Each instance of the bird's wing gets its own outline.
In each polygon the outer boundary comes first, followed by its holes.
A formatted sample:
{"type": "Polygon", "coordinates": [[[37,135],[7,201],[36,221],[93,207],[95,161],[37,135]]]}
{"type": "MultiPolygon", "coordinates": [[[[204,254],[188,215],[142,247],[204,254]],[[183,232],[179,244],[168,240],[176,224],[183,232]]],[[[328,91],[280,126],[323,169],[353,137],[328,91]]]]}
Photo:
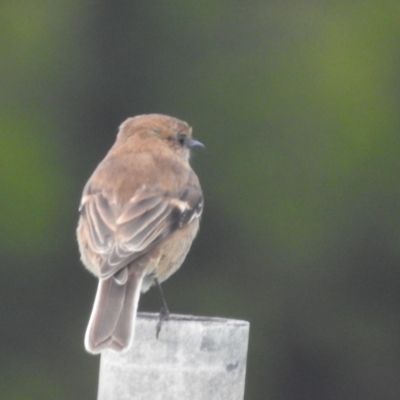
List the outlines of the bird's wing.
{"type": "Polygon", "coordinates": [[[84,194],[81,206],[81,212],[89,228],[89,244],[94,252],[102,256],[103,262],[100,268],[100,278],[105,279],[116,274],[116,279],[125,280],[125,275],[121,270],[121,277],[117,274],[121,269],[143,254],[153,248],[156,244],[174,231],[200,217],[203,207],[203,199],[200,187],[197,183],[186,185],[182,191],[174,195],[162,191],[156,188],[151,189],[144,186],[136,192],[130,200],[122,206],[105,193],[99,192],[90,193],[89,189],[84,194]]]}

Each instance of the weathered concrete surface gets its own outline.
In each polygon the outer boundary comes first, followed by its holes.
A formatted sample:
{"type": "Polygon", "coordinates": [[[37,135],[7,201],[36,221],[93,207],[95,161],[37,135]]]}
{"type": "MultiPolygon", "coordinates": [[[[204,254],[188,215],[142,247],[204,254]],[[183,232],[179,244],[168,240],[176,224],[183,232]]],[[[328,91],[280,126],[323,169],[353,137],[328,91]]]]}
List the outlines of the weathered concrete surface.
{"type": "Polygon", "coordinates": [[[244,321],[216,318],[210,318],[171,314],[168,320],[164,322],[158,340],[156,338],[156,326],[159,314],[140,313],[137,318],[133,345],[128,351],[121,353],[110,351],[103,352],[101,358],[99,390],[98,400],[243,400],[249,328],[249,323],[244,321]]]}

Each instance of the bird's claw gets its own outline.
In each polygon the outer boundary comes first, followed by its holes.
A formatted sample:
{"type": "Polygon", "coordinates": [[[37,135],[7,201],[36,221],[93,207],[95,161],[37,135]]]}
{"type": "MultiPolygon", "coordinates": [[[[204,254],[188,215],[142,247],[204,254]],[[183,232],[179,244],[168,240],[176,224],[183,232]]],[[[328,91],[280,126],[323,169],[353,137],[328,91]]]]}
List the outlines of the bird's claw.
{"type": "Polygon", "coordinates": [[[159,317],[156,328],[156,338],[158,339],[160,331],[161,331],[162,325],[165,320],[168,320],[170,314],[168,308],[165,306],[163,306],[160,311],[159,317]]]}

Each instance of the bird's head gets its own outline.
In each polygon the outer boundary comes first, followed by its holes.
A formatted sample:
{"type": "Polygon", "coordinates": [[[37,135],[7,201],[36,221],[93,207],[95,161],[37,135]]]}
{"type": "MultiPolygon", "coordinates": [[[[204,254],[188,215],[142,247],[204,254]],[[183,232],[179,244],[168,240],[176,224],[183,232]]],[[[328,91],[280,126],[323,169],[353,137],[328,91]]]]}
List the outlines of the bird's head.
{"type": "Polygon", "coordinates": [[[118,141],[125,141],[131,138],[135,138],[140,136],[142,140],[161,140],[177,154],[188,160],[190,156],[190,150],[196,148],[204,148],[204,144],[192,138],[192,128],[186,122],[173,117],[161,114],[147,114],[134,117],[129,118],[121,124],[117,138],[118,141]]]}

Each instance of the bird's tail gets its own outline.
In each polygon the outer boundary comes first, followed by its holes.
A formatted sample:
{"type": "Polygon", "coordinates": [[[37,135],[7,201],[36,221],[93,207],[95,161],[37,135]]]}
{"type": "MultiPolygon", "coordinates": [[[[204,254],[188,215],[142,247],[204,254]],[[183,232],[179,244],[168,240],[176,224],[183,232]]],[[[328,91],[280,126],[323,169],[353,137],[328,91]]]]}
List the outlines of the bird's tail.
{"type": "Polygon", "coordinates": [[[93,308],[85,337],[85,347],[88,352],[96,354],[107,348],[117,351],[121,351],[130,347],[133,339],[133,333],[135,322],[139,298],[144,275],[142,271],[135,271],[134,268],[125,267],[115,275],[106,279],[100,279],[93,308]]]}

